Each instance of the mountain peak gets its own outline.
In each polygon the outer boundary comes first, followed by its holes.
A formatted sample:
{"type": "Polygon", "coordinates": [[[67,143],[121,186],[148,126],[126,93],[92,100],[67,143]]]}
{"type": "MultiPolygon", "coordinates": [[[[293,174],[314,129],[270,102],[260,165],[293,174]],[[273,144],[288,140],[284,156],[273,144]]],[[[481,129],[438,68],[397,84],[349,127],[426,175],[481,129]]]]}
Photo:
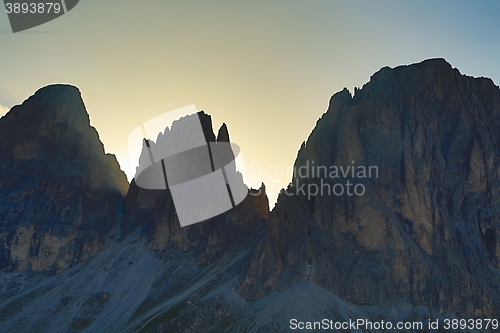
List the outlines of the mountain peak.
{"type": "Polygon", "coordinates": [[[20,105],[13,107],[9,113],[0,119],[0,196],[4,205],[0,204],[0,239],[4,240],[0,246],[0,269],[46,271],[59,272],[95,253],[103,245],[105,236],[112,226],[115,213],[129,185],[114,155],[106,154],[95,128],[90,126],[88,115],[78,89],[68,85],[51,85],[39,90],[20,105]],[[8,231],[24,235],[24,239],[16,240],[8,237],[8,231]]]}
{"type": "Polygon", "coordinates": [[[89,123],[89,118],[87,112],[83,106],[83,102],[81,98],[80,91],[75,86],[58,84],[44,87],[38,90],[20,105],[15,105],[9,113],[9,117],[16,117],[27,118],[36,116],[38,119],[29,119],[34,121],[43,118],[50,118],[49,120],[56,123],[67,121],[74,125],[81,123],[89,123]],[[34,111],[29,113],[25,111],[20,115],[21,106],[28,107],[34,111]]]}
{"type": "Polygon", "coordinates": [[[229,134],[228,131],[227,126],[224,122],[219,129],[217,137],[217,142],[230,142],[229,134]]]}
{"type": "Polygon", "coordinates": [[[62,166],[68,163],[73,164],[71,172],[80,171],[88,174],[89,180],[95,188],[107,187],[119,190],[121,194],[125,195],[128,185],[125,175],[121,171],[114,155],[105,154],[103,145],[99,139],[97,131],[91,126],[89,117],[79,91],[76,87],[68,85],[51,85],[40,89],[20,105],[14,106],[9,113],[0,120],[0,160],[14,164],[25,161],[43,160],[47,163],[62,166]],[[100,175],[99,169],[108,171],[111,177],[100,175]]]}
{"type": "Polygon", "coordinates": [[[500,193],[496,190],[500,185],[498,153],[500,142],[496,129],[500,127],[500,90],[488,79],[464,76],[443,59],[430,59],[417,64],[381,69],[352,98],[346,89],[333,95],[329,109],[317,123],[306,143],[299,151],[294,167],[312,176],[297,178],[287,191],[290,195],[281,195],[269,217],[267,234],[255,248],[239,286],[240,295],[249,300],[254,300],[276,291],[284,290],[306,279],[353,303],[392,306],[404,301],[414,305],[425,304],[431,311],[453,313],[460,317],[471,317],[478,313],[485,316],[497,316],[499,307],[498,269],[500,265],[500,232],[499,211],[500,193]],[[331,170],[355,166],[380,170],[374,176],[326,174],[318,176],[319,166],[331,170]],[[327,190],[348,183],[367,189],[360,196],[327,190]],[[315,186],[322,190],[308,193],[299,190],[315,186]],[[479,306],[473,302],[476,298],[485,300],[479,306]]]}
{"type": "Polygon", "coordinates": [[[407,65],[398,66],[393,68],[387,66],[382,68],[371,76],[370,82],[383,81],[388,80],[408,78],[414,78],[424,74],[432,79],[437,77],[435,76],[443,76],[448,77],[451,75],[460,75],[460,72],[444,59],[442,58],[433,58],[431,59],[427,59],[421,62],[407,65]]]}

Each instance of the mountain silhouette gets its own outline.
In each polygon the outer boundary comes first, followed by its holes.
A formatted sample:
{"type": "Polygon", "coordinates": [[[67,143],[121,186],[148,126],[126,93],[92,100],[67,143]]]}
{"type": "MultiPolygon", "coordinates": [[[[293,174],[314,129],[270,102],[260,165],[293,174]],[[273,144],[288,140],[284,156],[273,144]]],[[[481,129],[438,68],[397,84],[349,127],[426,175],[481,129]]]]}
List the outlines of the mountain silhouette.
{"type": "Polygon", "coordinates": [[[114,155],[106,154],[95,129],[89,125],[89,118],[79,92],[74,86],[55,85],[40,89],[21,105],[15,106],[0,120],[0,222],[0,268],[7,271],[27,269],[57,273],[93,255],[104,245],[105,237],[113,225],[113,218],[128,187],[125,175],[121,170],[114,155]]]}
{"type": "MultiPolygon", "coordinates": [[[[430,59],[413,65],[381,68],[363,87],[351,93],[346,89],[333,95],[328,108],[298,152],[290,185],[280,193],[276,206],[270,213],[264,183],[259,190],[251,189],[246,199],[233,209],[208,220],[181,228],[169,190],[150,190],[127,184],[114,156],[105,154],[96,131],[91,127],[77,88],[59,85],[43,88],[0,120],[0,327],[0,332],[290,332],[290,320],[319,321],[325,318],[337,322],[361,319],[390,322],[413,321],[427,324],[428,320],[498,318],[500,306],[499,185],[500,156],[500,89],[489,79],[464,76],[443,59],[430,59]],[[301,190],[347,183],[364,188],[363,194],[312,194],[301,190]],[[377,171],[367,176],[357,172],[364,167],[377,171]],[[332,173],[318,174],[319,166],[332,173]]],[[[210,116],[201,110],[198,114],[207,142],[231,142],[227,125],[222,126],[215,137],[210,116]]]]}
{"type": "MultiPolygon", "coordinates": [[[[358,179],[367,188],[364,196],[314,196],[309,199],[303,195],[288,196],[282,193],[270,218],[267,234],[255,249],[239,286],[240,295],[252,301],[274,291],[284,290],[303,280],[310,281],[353,303],[389,306],[402,302],[426,306],[441,313],[449,312],[464,318],[497,316],[500,308],[499,270],[500,240],[499,199],[500,135],[500,90],[490,79],[466,77],[442,59],[432,59],[414,65],[380,69],[353,97],[346,89],[332,96],[328,109],[298,153],[295,168],[315,162],[316,166],[351,166],[353,160],[358,165],[378,166],[379,177],[358,179]],[[257,267],[255,261],[267,263],[257,267]]],[[[312,179],[300,180],[311,183],[312,179]]]]}

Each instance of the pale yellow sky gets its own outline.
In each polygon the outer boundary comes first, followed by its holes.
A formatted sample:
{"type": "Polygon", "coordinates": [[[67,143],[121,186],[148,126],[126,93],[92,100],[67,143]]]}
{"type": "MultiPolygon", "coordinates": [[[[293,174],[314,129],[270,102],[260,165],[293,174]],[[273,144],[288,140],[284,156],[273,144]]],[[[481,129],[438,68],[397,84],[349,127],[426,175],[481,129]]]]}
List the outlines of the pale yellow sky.
{"type": "Polygon", "coordinates": [[[129,175],[133,174],[133,166],[127,165],[128,153],[127,142],[129,133],[143,122],[163,113],[192,104],[212,115],[215,131],[224,122],[228,125],[231,140],[240,146],[246,165],[248,185],[256,187],[263,181],[268,185],[271,207],[280,188],[290,181],[290,173],[279,173],[292,165],[302,142],[306,140],[317,120],[327,108],[330,96],[344,87],[352,89],[369,81],[371,75],[382,67],[418,62],[426,58],[443,57],[466,74],[492,77],[497,84],[500,80],[500,45],[498,36],[500,7],[499,2],[466,3],[462,1],[444,2],[358,1],[172,1],[83,0],[69,13],[51,22],[23,33],[10,34],[6,15],[0,12],[0,104],[10,106],[20,103],[40,87],[54,83],[71,83],[81,90],[92,124],[98,131],[107,151],[116,154],[129,175]]]}
{"type": "Polygon", "coordinates": [[[9,110],[9,108],[5,106],[0,105],[0,117],[1,117],[6,114],[9,110]]]}

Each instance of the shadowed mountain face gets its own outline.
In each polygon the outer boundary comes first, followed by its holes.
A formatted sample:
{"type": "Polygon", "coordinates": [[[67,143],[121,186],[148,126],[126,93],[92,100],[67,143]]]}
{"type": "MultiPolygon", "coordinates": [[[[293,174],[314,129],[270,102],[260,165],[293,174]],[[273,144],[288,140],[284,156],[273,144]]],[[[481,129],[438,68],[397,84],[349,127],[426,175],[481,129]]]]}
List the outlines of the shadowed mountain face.
{"type": "Polygon", "coordinates": [[[0,119],[0,267],[4,270],[26,270],[58,272],[93,255],[104,243],[104,238],[113,225],[113,218],[128,187],[126,178],[113,155],[105,154],[96,130],[89,125],[89,118],[78,90],[70,86],[58,85],[42,88],[21,105],[13,107],[7,115],[0,119]]]}
{"type": "MultiPolygon", "coordinates": [[[[282,193],[274,210],[270,214],[265,189],[251,190],[246,199],[233,209],[211,219],[181,228],[169,190],[145,190],[132,183],[129,187],[113,156],[105,155],[95,130],[91,127],[77,88],[66,86],[45,87],[0,120],[0,332],[214,332],[289,332],[292,317],[305,321],[364,319],[425,322],[439,318],[498,318],[500,306],[500,229],[499,212],[500,90],[490,79],[465,77],[443,60],[435,59],[408,66],[381,69],[353,97],[346,89],[334,95],[326,112],[299,151],[295,164],[297,172],[287,191],[282,193]],[[308,195],[299,190],[302,186],[347,183],[364,185],[363,195],[308,195]],[[338,170],[339,179],[330,175],[331,166],[346,168],[355,166],[376,167],[377,173],[369,177],[338,170]],[[311,176],[318,166],[328,167],[328,177],[311,176]]],[[[201,111],[198,115],[207,141],[230,142],[229,132],[224,124],[215,137],[210,116],[201,111]]]]}
{"type": "MultiPolygon", "coordinates": [[[[193,332],[219,331],[220,325],[229,316],[242,310],[234,302],[245,302],[236,294],[236,284],[244,262],[250,251],[265,231],[265,220],[270,213],[264,184],[259,191],[251,189],[245,200],[229,211],[208,220],[181,228],[170,192],[166,190],[150,190],[139,188],[133,181],[126,193],[128,184],[114,181],[123,176],[113,156],[114,164],[106,164],[111,156],[105,154],[96,132],[90,127],[77,88],[64,86],[51,86],[41,90],[21,106],[13,109],[0,123],[3,128],[17,129],[17,134],[34,133],[30,136],[2,135],[2,166],[6,171],[2,176],[2,231],[7,243],[3,249],[5,266],[0,273],[0,332],[53,332],[57,331],[80,332],[135,332],[184,330],[189,329],[193,332]],[[188,302],[197,304],[182,312],[182,316],[196,316],[200,319],[171,324],[169,318],[179,316],[177,309],[188,302]],[[234,296],[229,300],[219,294],[225,289],[234,296]],[[28,155],[24,149],[32,140],[34,146],[28,155]],[[43,249],[38,252],[32,250],[35,245],[43,249]],[[58,275],[43,274],[48,270],[58,275]],[[212,318],[220,312],[218,321],[212,318]]],[[[219,129],[217,139],[214,135],[210,116],[201,111],[198,115],[207,141],[229,141],[229,134],[225,124],[219,129]]]]}
{"type": "MultiPolygon", "coordinates": [[[[122,224],[125,233],[131,232],[138,227],[142,227],[148,235],[148,246],[160,254],[160,257],[165,257],[175,249],[181,249],[185,251],[191,250],[197,252],[199,264],[210,264],[236,240],[245,234],[251,234],[264,227],[261,222],[269,216],[269,207],[264,184],[259,191],[251,189],[246,199],[234,208],[227,212],[205,221],[181,228],[175,209],[170,190],[150,190],[139,188],[133,180],[125,200],[125,213],[122,224]]],[[[224,123],[219,130],[216,140],[212,127],[212,121],[210,116],[201,111],[198,115],[205,138],[207,142],[230,142],[229,133],[224,123]]],[[[158,140],[164,140],[163,135],[159,135],[158,140]]],[[[146,149],[142,152],[147,154],[146,149]]],[[[175,129],[175,122],[172,129],[175,129]]]]}
{"type": "Polygon", "coordinates": [[[319,195],[308,198],[296,189],[302,184],[318,183],[319,179],[297,177],[287,193],[299,193],[291,197],[282,193],[270,217],[268,233],[255,248],[239,285],[239,294],[252,301],[274,291],[284,290],[303,280],[308,280],[353,303],[388,306],[405,300],[415,305],[421,304],[440,312],[450,312],[467,317],[498,316],[500,307],[500,218],[500,131],[500,89],[489,79],[463,76],[442,59],[433,59],[414,65],[380,69],[370,81],[352,97],[346,89],[332,96],[329,107],[298,154],[294,167],[331,166],[378,166],[378,177],[351,179],[352,183],[364,184],[367,192],[363,195],[319,195]]]}

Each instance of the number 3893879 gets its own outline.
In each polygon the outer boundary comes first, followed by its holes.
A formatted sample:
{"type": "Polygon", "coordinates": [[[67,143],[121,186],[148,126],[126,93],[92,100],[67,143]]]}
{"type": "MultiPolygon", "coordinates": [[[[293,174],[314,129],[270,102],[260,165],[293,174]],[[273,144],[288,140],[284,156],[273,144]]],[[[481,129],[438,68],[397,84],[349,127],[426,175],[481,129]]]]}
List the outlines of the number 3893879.
{"type": "Polygon", "coordinates": [[[58,3],[6,3],[5,6],[7,14],[15,13],[16,14],[36,14],[53,13],[58,14],[61,10],[61,5],[58,3]]]}

